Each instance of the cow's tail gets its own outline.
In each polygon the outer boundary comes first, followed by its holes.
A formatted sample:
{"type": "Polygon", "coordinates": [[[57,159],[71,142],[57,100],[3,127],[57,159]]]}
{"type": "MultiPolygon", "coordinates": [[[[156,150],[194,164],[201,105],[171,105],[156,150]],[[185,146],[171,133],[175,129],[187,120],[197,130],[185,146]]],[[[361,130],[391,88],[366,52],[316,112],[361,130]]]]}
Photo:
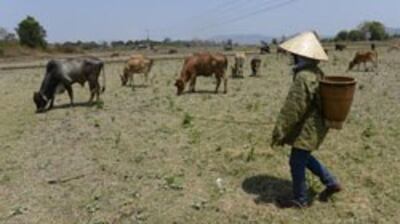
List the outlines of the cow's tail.
{"type": "Polygon", "coordinates": [[[101,92],[104,93],[106,89],[106,77],[104,64],[102,64],[101,71],[102,69],[101,73],[102,72],[103,85],[102,86],[101,92]]]}

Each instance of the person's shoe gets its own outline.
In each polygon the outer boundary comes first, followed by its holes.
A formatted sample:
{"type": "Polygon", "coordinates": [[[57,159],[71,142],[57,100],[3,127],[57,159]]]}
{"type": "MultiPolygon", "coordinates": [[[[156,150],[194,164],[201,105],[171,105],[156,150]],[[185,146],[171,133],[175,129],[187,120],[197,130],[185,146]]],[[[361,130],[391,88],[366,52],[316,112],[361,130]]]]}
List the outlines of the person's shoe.
{"type": "Polygon", "coordinates": [[[281,208],[282,209],[294,208],[297,209],[303,209],[311,206],[307,203],[303,203],[293,199],[291,200],[285,200],[279,199],[275,202],[277,202],[277,207],[281,208]]]}
{"type": "Polygon", "coordinates": [[[339,184],[337,184],[337,185],[329,187],[328,187],[323,191],[320,193],[319,197],[319,201],[323,202],[327,202],[333,195],[342,191],[343,189],[341,185],[339,184]]]}

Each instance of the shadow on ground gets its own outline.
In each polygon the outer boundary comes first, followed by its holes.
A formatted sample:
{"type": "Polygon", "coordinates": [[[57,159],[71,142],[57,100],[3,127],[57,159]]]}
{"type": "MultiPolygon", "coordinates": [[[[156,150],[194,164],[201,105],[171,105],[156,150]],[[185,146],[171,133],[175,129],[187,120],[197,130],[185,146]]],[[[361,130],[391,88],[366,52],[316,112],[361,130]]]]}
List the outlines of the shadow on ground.
{"type": "Polygon", "coordinates": [[[242,188],[246,193],[256,195],[258,196],[255,200],[256,203],[266,203],[268,204],[275,203],[278,198],[286,197],[291,195],[291,189],[292,185],[290,181],[281,178],[275,177],[268,175],[256,175],[258,176],[253,176],[245,179],[242,184],[242,188]]]}
{"type": "Polygon", "coordinates": [[[207,94],[211,95],[224,94],[223,91],[224,90],[219,89],[218,93],[215,92],[215,90],[196,90],[195,92],[187,91],[182,94],[186,95],[195,94],[201,95],[202,94],[208,95],[207,94]]]}
{"type": "Polygon", "coordinates": [[[71,105],[72,104],[67,103],[67,104],[54,105],[52,109],[49,111],[54,110],[63,109],[79,107],[92,107],[96,105],[96,102],[88,103],[90,102],[78,102],[80,103],[75,103],[71,105]]]}

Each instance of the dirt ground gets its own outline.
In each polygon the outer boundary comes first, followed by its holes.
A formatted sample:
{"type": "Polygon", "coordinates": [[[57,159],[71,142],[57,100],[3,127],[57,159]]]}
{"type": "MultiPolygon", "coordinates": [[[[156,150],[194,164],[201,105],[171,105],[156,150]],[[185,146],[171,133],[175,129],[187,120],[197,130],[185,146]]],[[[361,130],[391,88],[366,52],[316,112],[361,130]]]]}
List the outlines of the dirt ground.
{"type": "MultiPolygon", "coordinates": [[[[36,114],[31,94],[39,88],[44,72],[43,68],[22,70],[0,71],[0,223],[15,224],[28,223],[53,224],[88,223],[93,224],[110,223],[398,223],[400,204],[400,152],[398,144],[400,137],[400,53],[381,49],[378,72],[355,71],[346,73],[347,64],[354,52],[330,52],[330,62],[321,64],[327,75],[350,75],[359,81],[351,113],[342,131],[331,130],[321,149],[314,154],[327,165],[344,185],[345,191],[328,203],[314,202],[313,207],[305,210],[281,210],[275,206],[274,199],[291,193],[288,160],[289,148],[271,149],[269,145],[275,118],[283,102],[291,81],[287,59],[278,57],[274,54],[262,56],[263,64],[260,78],[249,78],[250,70],[247,62],[245,79],[229,79],[228,94],[213,94],[214,78],[198,78],[197,93],[177,97],[173,83],[182,65],[182,60],[157,61],[151,73],[153,83],[144,84],[141,75],[135,77],[136,88],[121,87],[119,77],[122,67],[122,63],[106,64],[107,90],[102,97],[104,104],[86,105],[89,95],[87,87],[74,86],[76,106],[69,107],[67,93],[57,97],[55,109],[43,114],[36,114]]],[[[311,192],[320,192],[324,188],[315,177],[308,175],[311,192]]]]}

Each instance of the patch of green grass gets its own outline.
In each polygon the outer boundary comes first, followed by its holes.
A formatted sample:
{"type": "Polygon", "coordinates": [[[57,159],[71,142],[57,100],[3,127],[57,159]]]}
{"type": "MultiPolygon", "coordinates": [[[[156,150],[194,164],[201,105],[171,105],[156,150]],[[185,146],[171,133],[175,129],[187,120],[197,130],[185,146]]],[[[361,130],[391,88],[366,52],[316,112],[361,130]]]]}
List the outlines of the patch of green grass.
{"type": "Polygon", "coordinates": [[[182,123],[182,127],[185,128],[189,128],[193,126],[193,122],[194,118],[190,113],[185,113],[184,116],[182,123]]]}
{"type": "Polygon", "coordinates": [[[190,130],[189,137],[189,144],[194,145],[200,143],[201,136],[201,132],[193,128],[193,129],[190,130]]]}
{"type": "Polygon", "coordinates": [[[182,176],[167,176],[169,177],[165,177],[164,180],[167,187],[174,190],[183,190],[183,186],[184,180],[182,176]]]}
{"type": "Polygon", "coordinates": [[[0,184],[6,184],[10,182],[11,180],[10,176],[6,174],[3,174],[0,178],[0,184]]]}
{"type": "Polygon", "coordinates": [[[361,134],[362,137],[366,138],[370,138],[374,136],[375,134],[376,136],[376,131],[374,125],[373,126],[372,122],[368,122],[368,124],[366,128],[365,128],[361,134]]]}
{"type": "Polygon", "coordinates": [[[99,128],[101,127],[100,122],[100,120],[96,119],[94,119],[93,123],[94,127],[99,128]]]}
{"type": "Polygon", "coordinates": [[[96,108],[99,109],[103,109],[104,107],[104,101],[100,100],[101,101],[96,101],[95,104],[96,108]]]}

